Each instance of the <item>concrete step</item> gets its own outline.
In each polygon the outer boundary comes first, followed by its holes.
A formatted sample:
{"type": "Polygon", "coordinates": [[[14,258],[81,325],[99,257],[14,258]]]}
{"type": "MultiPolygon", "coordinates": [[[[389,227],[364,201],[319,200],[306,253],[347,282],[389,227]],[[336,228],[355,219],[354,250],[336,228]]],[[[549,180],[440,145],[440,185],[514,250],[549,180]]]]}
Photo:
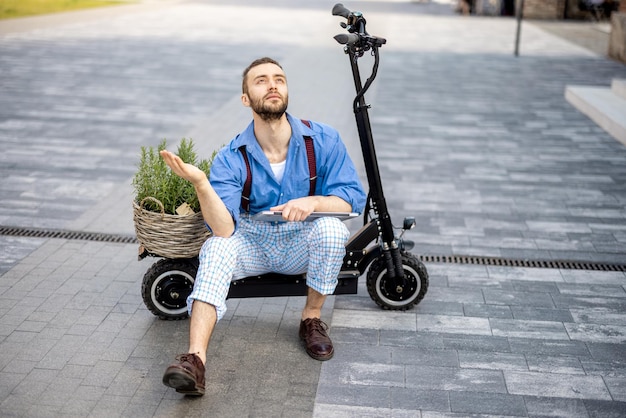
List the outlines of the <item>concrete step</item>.
{"type": "Polygon", "coordinates": [[[566,87],[565,94],[566,100],[581,112],[586,115],[616,139],[626,146],[626,82],[623,80],[613,80],[612,88],[602,87],[578,86],[574,85],[566,87]]]}
{"type": "Polygon", "coordinates": [[[611,90],[618,96],[624,99],[626,99],[626,79],[613,79],[612,81],[611,90]]]}

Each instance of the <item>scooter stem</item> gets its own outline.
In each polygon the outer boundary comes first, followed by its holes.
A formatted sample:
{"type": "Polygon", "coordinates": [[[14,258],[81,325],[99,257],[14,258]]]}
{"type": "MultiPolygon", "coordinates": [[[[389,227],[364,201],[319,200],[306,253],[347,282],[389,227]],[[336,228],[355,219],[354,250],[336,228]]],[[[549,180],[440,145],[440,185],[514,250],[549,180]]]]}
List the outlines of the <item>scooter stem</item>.
{"type": "MultiPolygon", "coordinates": [[[[395,239],[392,221],[388,211],[384,195],[368,112],[368,105],[366,104],[356,55],[351,49],[347,49],[353,75],[354,82],[357,94],[354,105],[354,111],[370,193],[371,207],[378,216],[379,228],[382,245],[383,254],[387,264],[387,271],[391,278],[404,276],[400,252],[395,239]]],[[[378,48],[373,48],[374,55],[378,58],[378,48]]]]}
{"type": "MultiPolygon", "coordinates": [[[[399,281],[404,279],[404,271],[401,253],[395,238],[393,226],[384,197],[379,168],[374,145],[368,111],[368,106],[365,101],[364,95],[371,85],[376,76],[379,60],[379,48],[386,43],[385,39],[369,35],[366,30],[366,20],[361,12],[351,11],[339,3],[333,7],[332,14],[346,18],[347,22],[340,25],[349,33],[335,36],[337,42],[344,45],[344,50],[349,58],[355,86],[357,93],[353,103],[353,107],[370,191],[368,203],[371,203],[371,208],[378,217],[371,221],[377,223],[379,234],[379,242],[386,265],[389,278],[399,281]],[[375,60],[371,76],[363,87],[357,60],[371,50],[375,60]]],[[[367,212],[364,219],[367,224],[367,212]]]]}

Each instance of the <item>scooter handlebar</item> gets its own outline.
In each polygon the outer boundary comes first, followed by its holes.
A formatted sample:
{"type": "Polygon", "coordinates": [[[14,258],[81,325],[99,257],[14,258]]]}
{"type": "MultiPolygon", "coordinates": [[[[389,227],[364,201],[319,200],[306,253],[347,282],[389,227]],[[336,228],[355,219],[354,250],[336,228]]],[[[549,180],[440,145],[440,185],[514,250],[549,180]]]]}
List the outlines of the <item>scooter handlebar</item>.
{"type": "Polygon", "coordinates": [[[338,3],[336,4],[335,4],[332,10],[332,15],[337,16],[341,16],[347,19],[351,13],[352,12],[343,5],[344,4],[338,3]]]}
{"type": "Polygon", "coordinates": [[[355,11],[351,11],[340,3],[336,3],[332,10],[332,15],[341,16],[347,19],[347,23],[341,23],[341,26],[348,31],[348,34],[343,34],[337,35],[333,38],[340,44],[347,45],[351,47],[356,45],[359,48],[363,48],[366,50],[373,47],[380,47],[386,43],[385,39],[369,35],[366,31],[365,28],[366,21],[361,12],[355,11]]]}
{"type": "Polygon", "coordinates": [[[345,45],[351,45],[359,41],[360,39],[359,35],[355,34],[347,33],[349,34],[339,34],[335,36],[334,35],[334,39],[340,44],[345,45]]]}

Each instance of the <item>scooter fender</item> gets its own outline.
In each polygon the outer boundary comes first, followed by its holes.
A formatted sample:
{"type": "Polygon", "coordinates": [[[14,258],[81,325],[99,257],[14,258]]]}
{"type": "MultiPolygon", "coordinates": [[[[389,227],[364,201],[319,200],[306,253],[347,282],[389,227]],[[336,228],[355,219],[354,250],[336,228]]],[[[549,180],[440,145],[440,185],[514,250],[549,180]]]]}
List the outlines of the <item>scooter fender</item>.
{"type": "MultiPolygon", "coordinates": [[[[362,274],[373,261],[382,255],[382,250],[380,245],[376,244],[380,235],[380,224],[377,219],[373,219],[359,229],[349,240],[346,245],[346,253],[342,269],[345,271],[357,269],[362,274]]],[[[400,238],[396,241],[398,246],[401,251],[408,251],[414,247],[414,242],[410,240],[405,240],[400,238]]]]}

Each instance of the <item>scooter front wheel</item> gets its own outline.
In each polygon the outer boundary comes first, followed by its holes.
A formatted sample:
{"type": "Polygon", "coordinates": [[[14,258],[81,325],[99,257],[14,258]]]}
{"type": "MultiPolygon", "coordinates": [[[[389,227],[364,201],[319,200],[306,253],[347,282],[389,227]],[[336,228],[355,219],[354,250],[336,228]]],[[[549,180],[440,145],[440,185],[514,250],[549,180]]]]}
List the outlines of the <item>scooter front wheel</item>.
{"type": "Polygon", "coordinates": [[[385,261],[382,257],[377,258],[372,264],[367,275],[366,282],[368,293],[375,303],[384,309],[395,310],[408,310],[420,302],[424,297],[428,289],[429,281],[427,270],[423,263],[410,253],[403,251],[401,253],[404,278],[389,278],[387,272],[387,265],[385,261]]]}
{"type": "Polygon", "coordinates": [[[198,266],[189,259],[161,259],[150,267],[144,276],[142,286],[142,296],[144,303],[150,312],[161,319],[170,320],[174,320],[187,318],[188,314],[187,307],[187,298],[193,289],[193,287],[198,266]]]}

